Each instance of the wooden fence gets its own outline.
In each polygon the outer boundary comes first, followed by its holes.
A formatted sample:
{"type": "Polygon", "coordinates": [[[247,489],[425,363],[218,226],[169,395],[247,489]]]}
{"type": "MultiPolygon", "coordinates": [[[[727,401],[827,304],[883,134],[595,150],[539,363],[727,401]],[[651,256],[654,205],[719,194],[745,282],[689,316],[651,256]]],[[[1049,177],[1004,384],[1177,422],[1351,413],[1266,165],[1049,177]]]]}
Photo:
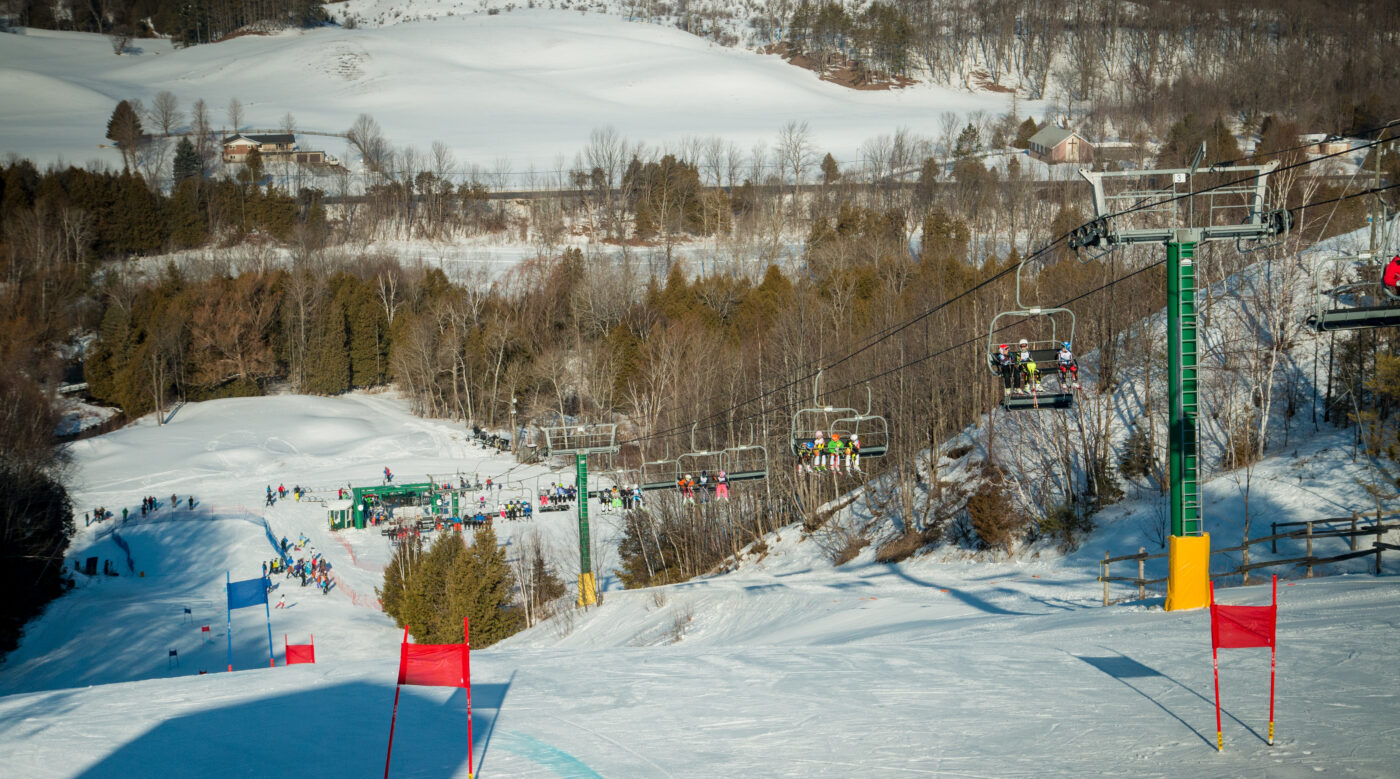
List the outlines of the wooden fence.
{"type": "MultiPolygon", "coordinates": [[[[1378,512],[1364,525],[1362,515],[1354,512],[1351,517],[1295,522],[1272,522],[1273,534],[1252,539],[1239,546],[1211,550],[1212,555],[1247,551],[1250,547],[1264,543],[1270,544],[1271,552],[1276,554],[1278,539],[1306,539],[1306,554],[1302,557],[1244,563],[1230,570],[1209,573],[1210,578],[1217,579],[1239,575],[1247,585],[1250,571],[1277,566],[1304,565],[1306,578],[1313,578],[1315,566],[1374,555],[1374,573],[1381,574],[1383,550],[1400,551],[1400,545],[1384,543],[1382,539],[1386,532],[1400,529],[1400,520],[1400,513],[1387,517],[1378,512]],[[1326,538],[1347,538],[1351,551],[1338,555],[1321,557],[1314,555],[1314,540],[1326,538]],[[1369,548],[1358,549],[1357,539],[1364,536],[1375,536],[1369,548]],[[1279,527],[1296,527],[1293,531],[1278,532],[1279,527]]],[[[1145,561],[1166,558],[1168,553],[1147,554],[1145,547],[1140,547],[1136,554],[1113,557],[1105,550],[1099,579],[1103,584],[1103,605],[1111,605],[1110,582],[1123,582],[1137,585],[1137,600],[1146,598],[1147,585],[1165,583],[1166,577],[1145,579],[1145,561]],[[1137,576],[1110,576],[1111,563],[1137,561],[1137,576]]]]}

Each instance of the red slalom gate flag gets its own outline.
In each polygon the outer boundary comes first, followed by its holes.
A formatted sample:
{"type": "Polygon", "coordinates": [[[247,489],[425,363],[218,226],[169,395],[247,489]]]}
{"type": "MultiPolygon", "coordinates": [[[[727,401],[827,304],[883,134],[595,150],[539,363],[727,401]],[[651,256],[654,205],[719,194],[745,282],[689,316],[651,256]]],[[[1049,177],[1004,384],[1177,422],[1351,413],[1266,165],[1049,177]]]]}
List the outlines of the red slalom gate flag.
{"type": "Polygon", "coordinates": [[[1276,656],[1277,596],[1277,577],[1273,576],[1272,601],[1269,606],[1236,606],[1220,605],[1215,602],[1213,582],[1210,593],[1211,628],[1217,723],[1217,749],[1223,751],[1223,735],[1221,723],[1218,664],[1218,649],[1266,647],[1271,648],[1270,701],[1268,743],[1272,746],[1274,738],[1274,711],[1276,656]]]}
{"type": "Polygon", "coordinates": [[[297,664],[315,664],[314,633],[311,637],[311,643],[307,644],[290,645],[287,641],[287,637],[284,633],[284,656],[286,665],[297,664]]]}
{"type": "Polygon", "coordinates": [[[464,642],[460,644],[408,644],[409,627],[405,625],[388,746],[384,776],[388,779],[400,689],[403,684],[415,685],[459,687],[466,689],[467,695],[468,754],[469,779],[474,776],[473,759],[473,737],[471,715],[470,661],[469,621],[464,618],[464,642]]]}
{"type": "Polygon", "coordinates": [[[401,659],[397,684],[436,686],[466,687],[466,644],[424,645],[403,643],[401,649],[401,659]]]}

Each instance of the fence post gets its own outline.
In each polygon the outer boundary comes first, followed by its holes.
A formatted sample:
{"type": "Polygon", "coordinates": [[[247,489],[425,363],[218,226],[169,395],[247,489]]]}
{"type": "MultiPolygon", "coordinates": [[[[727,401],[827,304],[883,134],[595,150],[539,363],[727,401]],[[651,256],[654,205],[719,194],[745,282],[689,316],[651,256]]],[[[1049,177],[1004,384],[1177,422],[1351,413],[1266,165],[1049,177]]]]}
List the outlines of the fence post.
{"type": "Polygon", "coordinates": [[[1352,534],[1349,539],[1351,552],[1356,550],[1356,534],[1358,522],[1357,511],[1352,511],[1351,528],[1352,534]]]}
{"type": "Polygon", "coordinates": [[[1311,520],[1306,523],[1306,551],[1307,559],[1306,578],[1312,578],[1313,574],[1313,540],[1312,536],[1313,532],[1313,524],[1311,520]]]}
{"type": "Polygon", "coordinates": [[[1145,599],[1145,547],[1140,547],[1138,555],[1138,580],[1139,600],[1145,599]]]}
{"type": "Polygon", "coordinates": [[[1275,536],[1271,540],[1271,553],[1277,555],[1277,522],[1275,521],[1271,523],[1271,536],[1275,536]]]}
{"type": "Polygon", "coordinates": [[[1375,575],[1381,575],[1382,567],[1382,555],[1383,547],[1381,546],[1383,537],[1382,526],[1380,519],[1380,513],[1378,509],[1377,514],[1375,541],[1375,575]]]}
{"type": "Polygon", "coordinates": [[[1104,554],[1104,562],[1101,563],[1101,579],[1103,583],[1103,606],[1109,605],[1109,584],[1108,580],[1109,566],[1108,560],[1110,556],[1110,552],[1106,550],[1104,554]]]}

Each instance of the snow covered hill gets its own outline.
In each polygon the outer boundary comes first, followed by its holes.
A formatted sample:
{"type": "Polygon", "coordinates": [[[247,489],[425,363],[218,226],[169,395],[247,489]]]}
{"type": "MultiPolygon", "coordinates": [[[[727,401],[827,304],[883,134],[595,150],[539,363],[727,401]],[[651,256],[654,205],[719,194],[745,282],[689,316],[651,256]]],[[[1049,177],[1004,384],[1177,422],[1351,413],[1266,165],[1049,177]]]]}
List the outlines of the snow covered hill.
{"type": "MultiPolygon", "coordinates": [[[[205,99],[217,127],[228,127],[225,108],[234,97],[243,103],[243,128],[277,129],[289,112],[302,131],[344,133],[362,112],[376,117],[391,145],[426,151],[435,140],[452,149],[458,161],[507,176],[504,186],[524,186],[529,178],[567,167],[595,128],[612,125],[629,138],[654,146],[674,146],[687,137],[719,136],[748,152],[755,143],[774,144],[780,127],[792,120],[809,122],[814,147],[853,163],[861,142],[905,126],[928,134],[942,112],[1008,111],[1011,96],[968,93],[928,86],[893,92],[859,92],[832,85],[775,57],[715,45],[671,27],[631,23],[617,16],[546,10],[518,10],[498,15],[473,15],[349,30],[334,27],[256,36],[176,50],[163,40],[138,40],[139,53],[116,57],[102,36],[28,29],[0,36],[0,101],[19,108],[0,115],[0,153],[14,153],[43,165],[53,163],[122,165],[118,151],[103,148],[106,123],[119,99],[139,98],[149,107],[158,91],[172,91],[187,114],[195,99],[205,99]]],[[[348,161],[354,159],[341,138],[303,136],[302,147],[320,148],[348,161]]],[[[1038,104],[1022,102],[1021,112],[1039,112],[1038,104]]]]}
{"type": "MultiPolygon", "coordinates": [[[[568,613],[473,656],[475,764],[487,776],[915,775],[968,776],[1299,776],[1321,771],[1387,776],[1398,750],[1400,711],[1395,645],[1400,645],[1400,594],[1390,576],[1285,582],[1281,594],[1277,747],[1266,746],[1268,659],[1258,650],[1223,654],[1226,753],[1214,752],[1208,621],[1204,612],[1164,613],[1152,603],[1102,608],[1093,563],[1068,557],[983,563],[927,557],[889,566],[860,561],[835,569],[812,539],[789,527],[735,573],[650,590],[620,591],[608,578],[602,607],[568,613]]],[[[522,492],[550,474],[468,446],[461,425],[415,418],[391,394],[329,398],[281,396],[190,404],[162,428],[148,418],[117,432],[74,444],[77,505],[135,508],[150,493],[163,502],[153,517],[82,529],[69,558],[116,557],[121,576],[87,580],[48,608],[0,671],[0,761],[13,776],[226,776],[359,775],[380,770],[392,700],[400,631],[368,601],[389,545],[371,531],[328,532],[319,498],[346,482],[375,482],[386,464],[402,479],[430,473],[490,474],[522,492]],[[290,608],[271,613],[278,662],[284,632],[295,643],[315,634],[318,662],[313,666],[265,668],[267,630],[256,608],[233,613],[235,673],[225,673],[224,576],[250,577],[273,552],[261,519],[279,536],[306,535],[333,563],[341,585],[326,596],[279,579],[290,608]],[[311,498],[259,508],[267,484],[310,487],[311,498]],[[170,511],[169,493],[196,496],[196,507],[170,511]],[[129,575],[115,535],[126,540],[137,576],[129,575]]],[[[465,775],[466,699],[460,691],[407,687],[399,712],[394,775],[465,775]]],[[[568,579],[576,552],[572,513],[534,522],[568,579]]],[[[1231,603],[1263,603],[1267,587],[1229,589],[1231,603]]],[[[617,533],[608,516],[595,514],[594,529],[614,548],[617,533]]],[[[500,535],[513,546],[532,525],[503,522],[500,535]]]]}

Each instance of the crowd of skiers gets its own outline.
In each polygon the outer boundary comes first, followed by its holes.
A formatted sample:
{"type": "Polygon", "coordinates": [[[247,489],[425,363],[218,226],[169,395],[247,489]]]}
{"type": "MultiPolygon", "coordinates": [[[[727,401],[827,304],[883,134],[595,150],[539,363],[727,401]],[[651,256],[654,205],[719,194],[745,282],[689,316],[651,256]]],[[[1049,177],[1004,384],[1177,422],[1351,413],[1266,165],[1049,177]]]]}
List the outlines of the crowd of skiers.
{"type": "MultiPolygon", "coordinates": [[[[293,545],[285,536],[280,541],[281,556],[263,564],[263,573],[265,577],[280,573],[290,579],[299,579],[301,587],[305,587],[309,584],[320,589],[324,596],[334,586],[330,573],[331,566],[328,561],[310,545],[310,541],[303,533],[293,545]],[[290,563],[293,553],[303,553],[290,563]]],[[[278,608],[284,607],[284,603],[279,601],[278,608]]]]}
{"type": "MultiPolygon", "coordinates": [[[[996,354],[992,356],[993,366],[1002,379],[1005,395],[1038,393],[1044,391],[1040,369],[1033,357],[1027,339],[1021,339],[1014,355],[1010,350],[1009,344],[1001,344],[996,354]]],[[[1077,363],[1071,348],[1071,342],[1062,342],[1056,356],[1059,383],[1062,391],[1067,392],[1072,386],[1075,390],[1080,388],[1077,376],[1077,363]]]]}

